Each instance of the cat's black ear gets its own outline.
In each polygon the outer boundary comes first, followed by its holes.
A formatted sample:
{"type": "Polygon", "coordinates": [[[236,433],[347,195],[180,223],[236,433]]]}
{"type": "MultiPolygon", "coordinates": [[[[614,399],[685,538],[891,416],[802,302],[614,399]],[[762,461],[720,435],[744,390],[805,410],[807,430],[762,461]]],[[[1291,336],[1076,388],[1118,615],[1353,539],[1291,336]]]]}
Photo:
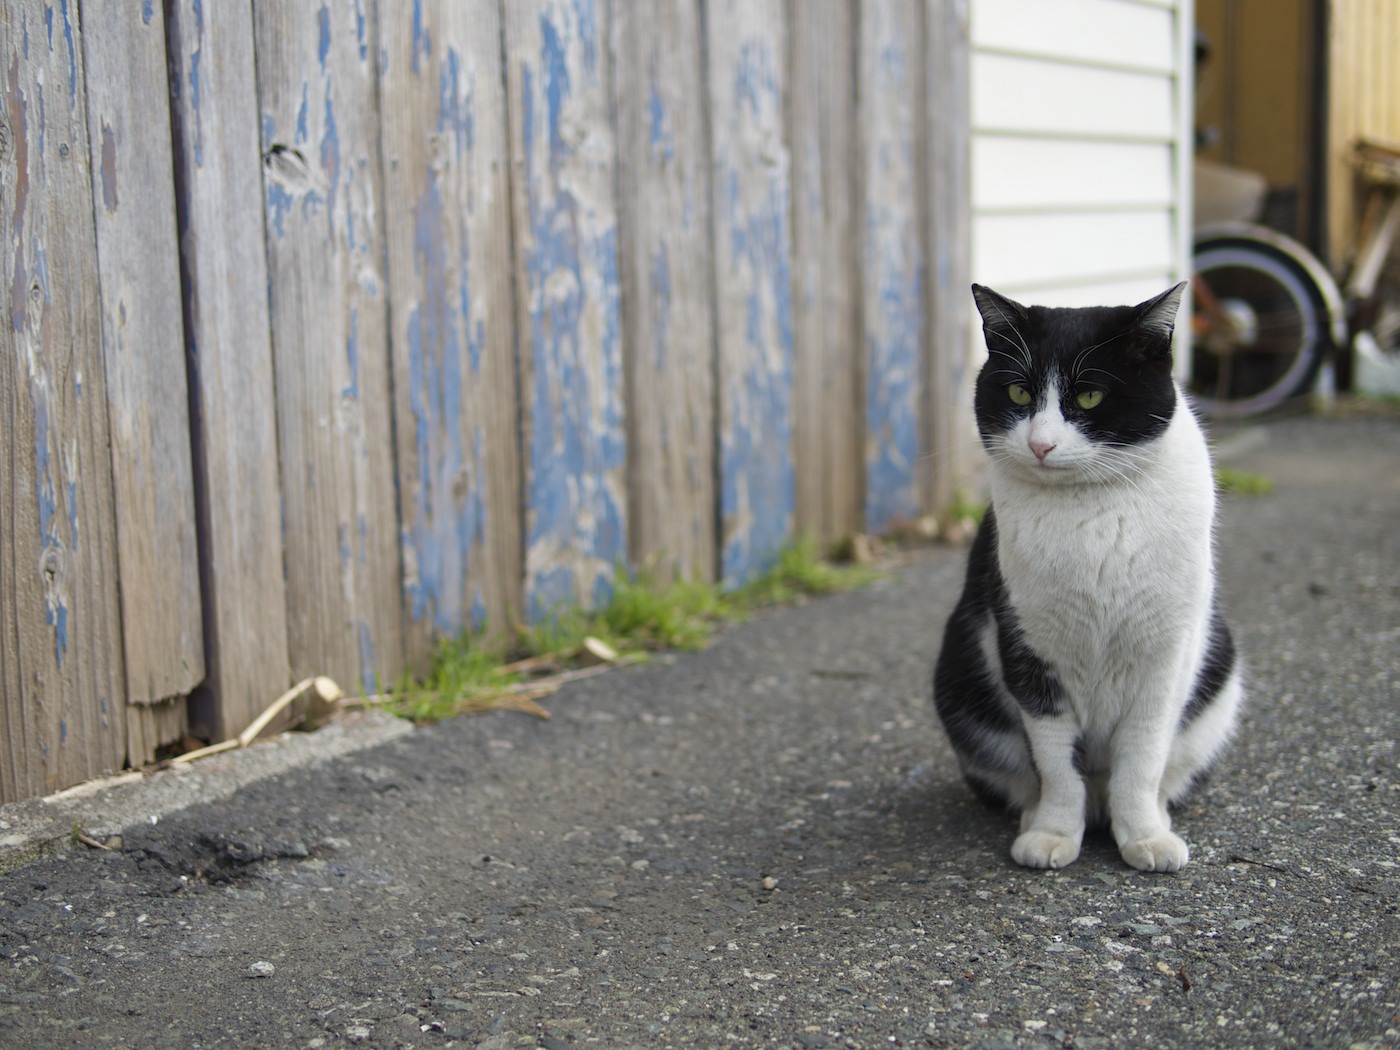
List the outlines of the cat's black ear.
{"type": "Polygon", "coordinates": [[[1024,347],[1024,339],[1019,330],[1024,324],[1028,316],[1024,306],[984,286],[973,284],[971,288],[978,309],[982,317],[989,350],[999,349],[993,343],[993,336],[1000,337],[1016,347],[1024,347]]]}
{"type": "Polygon", "coordinates": [[[1161,294],[1140,304],[1134,308],[1136,327],[1160,346],[1164,353],[1169,353],[1177,315],[1187,283],[1183,281],[1161,294]]]}

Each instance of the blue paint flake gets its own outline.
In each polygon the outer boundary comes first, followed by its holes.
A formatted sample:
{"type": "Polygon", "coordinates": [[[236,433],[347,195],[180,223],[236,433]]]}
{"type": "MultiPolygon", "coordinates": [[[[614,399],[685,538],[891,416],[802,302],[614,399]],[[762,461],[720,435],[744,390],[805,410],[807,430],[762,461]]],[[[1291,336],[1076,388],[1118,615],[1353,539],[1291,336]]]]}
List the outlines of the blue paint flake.
{"type": "MultiPolygon", "coordinates": [[[[328,183],[327,206],[328,227],[333,223],[337,196],[341,175],[341,161],[340,140],[334,112],[331,81],[328,77],[326,84],[324,122],[325,126],[320,146],[320,161],[328,183]]],[[[335,232],[330,228],[329,233],[333,237],[335,232]]]]}
{"type": "Polygon", "coordinates": [[[412,18],[411,61],[411,68],[414,74],[420,74],[423,61],[431,54],[431,35],[424,25],[422,5],[422,0],[414,0],[412,18]]]}
{"type": "Polygon", "coordinates": [[[298,108],[296,120],[295,141],[298,145],[306,143],[309,139],[309,84],[304,81],[300,104],[298,108]]]}
{"type": "Polygon", "coordinates": [[[356,33],[360,60],[363,64],[367,59],[368,47],[367,20],[365,14],[362,0],[355,0],[356,33]]]}
{"type": "Polygon", "coordinates": [[[76,110],[77,83],[76,72],[76,49],[73,28],[70,13],[70,0],[60,0],[62,15],[64,36],[68,52],[70,107],[70,111],[76,110]]]}
{"type": "MultiPolygon", "coordinates": [[[[531,306],[527,338],[532,377],[527,494],[527,606],[532,619],[545,618],[564,603],[604,599],[612,592],[611,569],[627,554],[625,509],[616,479],[625,467],[626,447],[621,398],[620,302],[615,222],[587,211],[555,174],[570,161],[572,150],[561,134],[562,109],[576,86],[572,81],[564,33],[546,17],[540,18],[540,79],[531,65],[524,66],[522,125],[525,157],[528,240],[525,293],[531,306]],[[601,339],[589,339],[584,332],[601,321],[601,339]]],[[[576,5],[581,23],[593,15],[576,5]]],[[[578,86],[594,91],[595,82],[578,86]]]]}
{"type": "Polygon", "coordinates": [[[317,45],[317,58],[323,74],[325,74],[331,42],[331,16],[328,8],[324,3],[317,13],[318,38],[317,45]]]}
{"type": "Polygon", "coordinates": [[[377,672],[375,666],[374,651],[371,632],[368,624],[362,620],[358,622],[359,657],[360,663],[360,688],[365,695],[372,695],[379,693],[377,672]]]}
{"type": "Polygon", "coordinates": [[[455,48],[449,47],[445,56],[439,76],[439,109],[437,129],[441,133],[451,133],[453,142],[455,159],[459,161],[474,148],[474,122],[470,98],[463,95],[461,85],[461,56],[455,48]]]}
{"type": "Polygon", "coordinates": [[[350,310],[349,331],[346,342],[346,354],[348,373],[348,383],[342,390],[342,397],[350,399],[359,399],[359,380],[358,371],[359,359],[358,336],[358,310],[355,306],[350,310]]]}
{"type": "Polygon", "coordinates": [[[143,0],[142,5],[142,18],[143,24],[149,25],[153,16],[154,10],[153,0],[143,0]]]}

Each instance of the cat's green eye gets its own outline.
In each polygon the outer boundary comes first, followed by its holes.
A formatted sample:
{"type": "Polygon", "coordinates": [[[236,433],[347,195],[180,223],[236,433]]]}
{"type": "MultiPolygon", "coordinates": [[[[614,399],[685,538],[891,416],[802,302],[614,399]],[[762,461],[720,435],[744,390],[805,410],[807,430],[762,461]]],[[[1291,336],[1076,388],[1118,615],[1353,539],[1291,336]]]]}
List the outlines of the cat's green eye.
{"type": "Polygon", "coordinates": [[[1099,390],[1085,390],[1076,395],[1076,402],[1080,408],[1087,410],[1095,408],[1102,402],[1104,395],[1103,391],[1099,390]]]}
{"type": "Polygon", "coordinates": [[[1018,406],[1025,406],[1031,403],[1032,397],[1029,391],[1023,386],[1019,384],[1013,383],[1006,388],[1008,396],[1013,403],[1018,406]]]}

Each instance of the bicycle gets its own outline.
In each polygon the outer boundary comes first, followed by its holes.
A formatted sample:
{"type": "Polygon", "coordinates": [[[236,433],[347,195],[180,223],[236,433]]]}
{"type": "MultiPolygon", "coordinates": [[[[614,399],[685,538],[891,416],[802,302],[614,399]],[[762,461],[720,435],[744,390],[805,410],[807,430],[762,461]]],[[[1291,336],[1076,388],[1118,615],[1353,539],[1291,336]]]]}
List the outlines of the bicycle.
{"type": "MultiPolygon", "coordinates": [[[[1262,202],[1263,179],[1217,167],[1216,172],[1241,176],[1226,187],[1224,211],[1234,217],[1197,228],[1194,247],[1191,388],[1197,405],[1209,417],[1229,419],[1261,414],[1311,392],[1322,367],[1334,351],[1350,346],[1357,354],[1384,355],[1400,344],[1400,289],[1394,280],[1383,280],[1400,227],[1400,147],[1371,140],[1358,141],[1353,159],[1367,193],[1357,255],[1348,275],[1345,296],[1322,262],[1298,241],[1249,220],[1262,202]]],[[[1220,195],[1206,191],[1205,209],[1222,210],[1220,195]]]]}

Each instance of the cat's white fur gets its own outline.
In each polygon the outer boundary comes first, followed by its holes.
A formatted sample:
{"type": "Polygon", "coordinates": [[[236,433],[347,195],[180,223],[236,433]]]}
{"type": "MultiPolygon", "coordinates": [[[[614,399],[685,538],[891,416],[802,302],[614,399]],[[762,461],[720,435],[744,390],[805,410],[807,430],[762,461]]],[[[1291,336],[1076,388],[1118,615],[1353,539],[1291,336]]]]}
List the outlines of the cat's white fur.
{"type": "MultiPolygon", "coordinates": [[[[1188,845],[1172,831],[1168,809],[1227,745],[1243,694],[1238,663],[1212,706],[1178,732],[1206,650],[1214,592],[1213,537],[1215,490],[1205,438],[1181,391],[1170,423],[1159,438],[1119,449],[1090,441],[1062,416],[1058,390],[1049,390],[1038,411],[992,440],[991,492],[996,514],[1000,571],[1027,642],[1058,674],[1067,701],[1062,715],[1024,719],[1039,778],[1025,777],[1016,803],[1024,814],[1012,857],[1028,867],[1062,867],[1077,858],[1087,819],[1106,815],[1125,861],[1142,870],[1178,870],[1189,860],[1188,845]],[[1074,740],[1083,741],[1087,776],[1073,768],[1074,740]]],[[[991,631],[983,646],[990,666],[1000,668],[991,631]]]]}

